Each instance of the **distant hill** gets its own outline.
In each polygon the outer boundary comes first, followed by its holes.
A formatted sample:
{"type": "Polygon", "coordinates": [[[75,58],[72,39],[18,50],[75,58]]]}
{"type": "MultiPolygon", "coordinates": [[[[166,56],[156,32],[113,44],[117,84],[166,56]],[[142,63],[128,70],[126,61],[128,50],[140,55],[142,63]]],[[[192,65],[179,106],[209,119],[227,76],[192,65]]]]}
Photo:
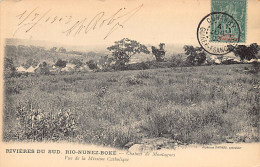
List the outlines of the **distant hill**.
{"type": "MultiPolygon", "coordinates": [[[[33,59],[39,62],[45,61],[49,63],[53,63],[57,61],[57,59],[61,59],[69,61],[75,58],[82,60],[84,62],[91,60],[99,60],[103,56],[112,56],[110,51],[106,50],[108,46],[104,45],[83,45],[77,46],[73,45],[64,45],[54,42],[36,40],[22,39],[8,38],[10,39],[6,39],[6,56],[12,58],[17,66],[21,65],[30,59],[33,59]],[[59,51],[60,48],[63,48],[67,51],[63,52],[59,51]],[[55,47],[56,49],[55,51],[51,50],[55,47]]],[[[157,44],[145,44],[151,53],[149,54],[142,54],[144,53],[134,55],[130,60],[130,64],[134,63],[138,63],[148,61],[155,60],[155,56],[152,53],[151,47],[154,46],[158,48],[159,43],[157,44]]],[[[165,47],[166,53],[165,58],[168,59],[179,54],[184,55],[184,51],[183,46],[186,44],[177,44],[179,43],[171,44],[167,44],[166,42],[165,47]]],[[[226,58],[235,58],[235,56],[232,52],[223,56],[226,58]]],[[[207,53],[207,57],[213,56],[207,53]]],[[[258,52],[258,57],[260,57],[259,54],[258,52]]]]}
{"type": "MultiPolygon", "coordinates": [[[[55,42],[35,40],[24,39],[6,38],[6,44],[9,48],[7,52],[8,53],[7,57],[12,57],[18,65],[25,63],[29,59],[35,59],[40,62],[45,61],[51,63],[55,62],[58,59],[71,60],[69,59],[76,58],[83,59],[84,61],[93,60],[98,60],[101,56],[110,55],[111,57],[111,52],[107,50],[108,46],[104,45],[82,45],[78,46],[70,45],[63,45],[55,42]],[[49,51],[54,47],[58,49],[62,47],[66,49],[66,53],[57,52],[53,52],[49,51]],[[12,51],[13,48],[9,46],[16,47],[16,51],[12,51]]],[[[177,44],[166,44],[165,48],[166,52],[166,58],[171,56],[174,54],[183,53],[183,45],[177,44]]],[[[155,58],[151,53],[148,55],[144,54],[140,54],[134,55],[131,59],[130,63],[154,60],[155,58]]],[[[158,46],[150,44],[146,44],[147,48],[151,51],[151,46],[158,46]]]]}
{"type": "Polygon", "coordinates": [[[57,45],[53,43],[46,44],[46,42],[42,41],[21,40],[19,39],[7,39],[6,41],[5,52],[5,56],[9,58],[12,58],[15,65],[15,66],[19,66],[23,64],[25,64],[29,61],[35,62],[39,62],[39,63],[44,61],[48,63],[49,64],[53,64],[59,59],[70,61],[73,59],[79,59],[83,62],[86,62],[90,60],[97,60],[101,57],[106,55],[107,54],[103,52],[87,51],[81,51],[71,50],[62,46],[57,45]]]}
{"type": "Polygon", "coordinates": [[[72,45],[74,44],[69,45],[65,45],[60,43],[49,41],[37,40],[23,39],[11,38],[7,38],[5,42],[6,42],[6,45],[12,45],[19,46],[17,45],[31,46],[29,45],[43,47],[47,49],[47,50],[53,47],[57,47],[58,48],[63,47],[67,50],[72,51],[72,50],[76,51],[87,52],[91,51],[98,52],[108,52],[106,48],[108,47],[104,45],[72,45]]]}

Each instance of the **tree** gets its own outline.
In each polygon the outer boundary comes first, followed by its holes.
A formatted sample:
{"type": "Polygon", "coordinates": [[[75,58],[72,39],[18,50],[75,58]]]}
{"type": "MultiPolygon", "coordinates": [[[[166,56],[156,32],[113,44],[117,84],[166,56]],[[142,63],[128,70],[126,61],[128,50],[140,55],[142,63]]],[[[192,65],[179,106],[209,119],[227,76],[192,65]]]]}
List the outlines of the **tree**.
{"type": "Polygon", "coordinates": [[[206,58],[206,54],[202,48],[200,47],[193,48],[195,47],[187,45],[186,45],[184,46],[185,54],[189,56],[187,57],[186,62],[190,65],[200,65],[205,62],[206,58]]]}
{"type": "Polygon", "coordinates": [[[58,68],[62,68],[66,67],[67,63],[67,61],[64,61],[60,59],[59,58],[55,64],[55,66],[60,67],[58,68]]]}
{"type": "Polygon", "coordinates": [[[90,69],[93,70],[98,69],[97,64],[94,60],[90,60],[86,63],[90,69]]]}
{"type": "Polygon", "coordinates": [[[60,47],[59,50],[59,52],[64,53],[66,53],[66,49],[64,47],[60,47]]]}
{"type": "Polygon", "coordinates": [[[17,56],[17,47],[13,45],[6,45],[5,48],[5,53],[6,57],[12,58],[16,58],[17,56]]]}
{"type": "Polygon", "coordinates": [[[57,47],[53,47],[50,49],[51,52],[55,52],[57,49],[57,47]]]}
{"type": "Polygon", "coordinates": [[[15,73],[16,69],[14,65],[13,60],[9,58],[5,58],[4,61],[4,72],[5,76],[13,76],[15,73]]]}
{"type": "Polygon", "coordinates": [[[76,68],[80,68],[83,64],[82,60],[74,58],[70,60],[70,63],[74,64],[76,68]]]}
{"type": "Polygon", "coordinates": [[[177,55],[172,55],[170,59],[168,60],[171,64],[170,63],[170,67],[180,67],[185,65],[185,61],[183,59],[183,55],[179,54],[177,55]]]}
{"type": "Polygon", "coordinates": [[[244,59],[248,60],[255,59],[259,49],[258,45],[255,43],[251,44],[250,46],[240,45],[239,45],[233,49],[233,54],[234,52],[235,56],[240,57],[241,60],[246,60],[244,59]]]}
{"type": "Polygon", "coordinates": [[[24,65],[25,68],[29,68],[31,66],[37,66],[39,63],[39,61],[35,59],[31,58],[29,58],[24,65]]]}
{"type": "Polygon", "coordinates": [[[157,61],[161,62],[164,61],[165,52],[166,52],[164,49],[165,44],[164,43],[160,43],[159,47],[161,48],[158,49],[154,46],[150,47],[152,48],[152,52],[154,56],[155,54],[156,60],[157,61]]]}
{"type": "Polygon", "coordinates": [[[40,73],[41,74],[46,75],[50,74],[50,69],[49,71],[48,64],[46,62],[42,62],[44,63],[40,64],[39,68],[35,70],[37,71],[36,72],[40,73]]]}
{"type": "Polygon", "coordinates": [[[99,59],[97,64],[100,70],[102,71],[106,71],[110,70],[110,66],[114,59],[112,58],[114,57],[108,57],[108,55],[104,56],[100,56],[102,57],[99,59]]]}
{"type": "Polygon", "coordinates": [[[110,51],[112,51],[112,54],[116,62],[116,66],[120,69],[124,69],[127,62],[128,63],[130,60],[131,56],[135,55],[135,54],[143,52],[143,53],[148,54],[150,53],[146,46],[134,40],[133,40],[126,38],[121,39],[123,40],[117,41],[116,40],[115,44],[107,48],[110,51]]]}

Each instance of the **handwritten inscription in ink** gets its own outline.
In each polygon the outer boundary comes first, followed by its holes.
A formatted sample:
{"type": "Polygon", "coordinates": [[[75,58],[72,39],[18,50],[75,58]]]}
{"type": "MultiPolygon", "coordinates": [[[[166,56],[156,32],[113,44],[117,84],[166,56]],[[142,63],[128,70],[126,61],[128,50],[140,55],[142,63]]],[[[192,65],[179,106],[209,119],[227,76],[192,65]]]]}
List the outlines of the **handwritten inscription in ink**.
{"type": "Polygon", "coordinates": [[[109,27],[103,39],[107,38],[119,28],[124,28],[126,22],[133,17],[136,13],[142,9],[143,4],[133,9],[128,10],[124,7],[117,10],[112,15],[108,15],[105,11],[97,12],[94,16],[90,17],[86,17],[80,20],[77,19],[71,15],[62,16],[54,15],[55,11],[52,9],[45,10],[44,12],[40,12],[39,7],[37,7],[31,10],[25,10],[16,16],[18,20],[18,24],[13,36],[15,36],[19,33],[30,33],[31,29],[36,29],[39,24],[43,25],[44,24],[58,24],[64,26],[64,30],[60,32],[66,36],[76,36],[80,34],[87,34],[92,31],[101,30],[105,27],[109,27]]]}

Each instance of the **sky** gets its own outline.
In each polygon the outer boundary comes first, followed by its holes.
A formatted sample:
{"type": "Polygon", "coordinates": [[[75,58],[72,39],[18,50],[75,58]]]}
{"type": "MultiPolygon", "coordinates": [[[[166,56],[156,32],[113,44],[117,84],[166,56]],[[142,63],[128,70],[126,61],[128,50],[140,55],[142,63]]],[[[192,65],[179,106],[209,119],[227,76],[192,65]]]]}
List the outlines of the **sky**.
{"type": "MultiPolygon", "coordinates": [[[[198,25],[202,18],[210,13],[210,0],[166,0],[162,1],[148,0],[59,0],[10,0],[1,2],[1,35],[5,38],[13,38],[37,40],[55,42],[67,45],[110,45],[123,38],[130,38],[146,44],[158,44],[161,42],[172,44],[191,44],[198,45],[196,33],[198,25]]],[[[260,0],[248,0],[247,13],[247,38],[246,45],[255,42],[260,43],[260,0]]]]}

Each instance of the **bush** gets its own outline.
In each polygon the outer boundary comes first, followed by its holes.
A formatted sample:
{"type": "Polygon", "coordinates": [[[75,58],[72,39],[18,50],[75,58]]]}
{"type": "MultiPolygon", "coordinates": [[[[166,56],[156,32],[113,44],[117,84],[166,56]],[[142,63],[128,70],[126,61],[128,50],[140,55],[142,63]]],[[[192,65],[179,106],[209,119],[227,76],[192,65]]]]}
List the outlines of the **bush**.
{"type": "Polygon", "coordinates": [[[109,78],[108,77],[107,82],[117,82],[118,81],[117,78],[109,78]]]}
{"type": "Polygon", "coordinates": [[[238,64],[240,63],[235,61],[231,59],[229,60],[223,60],[222,63],[223,64],[227,65],[232,64],[238,64]]]}
{"type": "Polygon", "coordinates": [[[136,75],[136,78],[144,78],[145,79],[151,78],[155,77],[153,76],[148,72],[143,72],[143,71],[139,73],[136,75]]]}
{"type": "Polygon", "coordinates": [[[147,117],[144,122],[141,128],[148,132],[151,137],[161,137],[165,135],[171,135],[172,139],[188,144],[193,143],[198,143],[205,144],[213,142],[220,142],[224,139],[220,137],[226,132],[220,130],[223,125],[229,122],[225,122],[221,114],[217,112],[213,111],[192,111],[192,110],[183,112],[176,110],[170,112],[154,112],[147,117]]]}
{"type": "Polygon", "coordinates": [[[21,90],[21,87],[18,85],[9,85],[7,86],[6,84],[5,89],[5,93],[8,95],[15,94],[19,94],[21,90]]]}
{"type": "Polygon", "coordinates": [[[180,67],[185,66],[185,61],[183,60],[183,56],[179,54],[176,56],[173,55],[168,61],[172,64],[170,64],[170,67],[180,67]]]}
{"type": "Polygon", "coordinates": [[[128,80],[126,81],[128,85],[134,85],[143,84],[143,81],[133,76],[134,77],[130,77],[126,79],[128,80]]]}
{"type": "Polygon", "coordinates": [[[255,61],[252,63],[252,68],[248,71],[253,74],[258,74],[260,70],[260,63],[255,61]]]}
{"type": "Polygon", "coordinates": [[[55,66],[62,68],[66,67],[67,63],[67,61],[64,61],[60,59],[59,58],[55,64],[55,66]]]}
{"type": "Polygon", "coordinates": [[[5,77],[11,77],[15,75],[16,71],[15,67],[14,66],[13,60],[9,58],[4,58],[4,73],[5,77]]]}
{"type": "Polygon", "coordinates": [[[140,66],[141,64],[141,70],[144,70],[149,69],[149,64],[145,63],[146,62],[141,62],[140,66]]]}
{"type": "Polygon", "coordinates": [[[188,55],[187,60],[186,58],[186,63],[189,65],[200,65],[205,62],[206,58],[206,54],[202,48],[200,47],[195,47],[186,45],[184,46],[185,54],[188,55]]]}
{"type": "Polygon", "coordinates": [[[90,60],[86,63],[91,70],[95,70],[98,69],[97,63],[93,60],[90,60]]]}
{"type": "Polygon", "coordinates": [[[42,62],[44,63],[40,64],[39,68],[35,70],[35,72],[43,75],[47,75],[51,74],[48,66],[46,62],[42,62]]]}
{"type": "MultiPolygon", "coordinates": [[[[259,81],[258,77],[243,70],[255,68],[250,64],[245,65],[189,67],[139,71],[130,71],[107,73],[99,73],[61,74],[53,76],[34,75],[6,78],[5,83],[4,128],[4,141],[55,141],[60,140],[80,142],[110,146],[121,147],[130,141],[135,143],[141,138],[147,138],[160,137],[182,143],[214,143],[225,142],[227,138],[240,142],[253,142],[258,141],[259,119],[258,95],[259,81]]],[[[146,63],[164,66],[169,62],[146,63]]]]}
{"type": "Polygon", "coordinates": [[[76,139],[79,134],[78,128],[77,115],[71,113],[67,111],[61,111],[63,110],[57,111],[44,112],[39,109],[34,109],[29,106],[19,106],[16,111],[16,117],[20,125],[10,130],[9,133],[4,136],[5,140],[11,140],[13,139],[25,141],[42,141],[46,140],[47,141],[70,140],[70,141],[76,139]]]}

